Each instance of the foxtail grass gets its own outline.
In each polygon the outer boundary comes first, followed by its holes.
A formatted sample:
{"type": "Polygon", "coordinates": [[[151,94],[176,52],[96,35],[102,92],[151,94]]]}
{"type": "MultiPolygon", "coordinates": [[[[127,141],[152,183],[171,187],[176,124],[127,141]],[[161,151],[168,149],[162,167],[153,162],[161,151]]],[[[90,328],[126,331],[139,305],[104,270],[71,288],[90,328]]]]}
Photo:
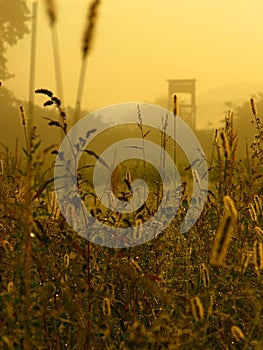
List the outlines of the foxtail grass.
{"type": "Polygon", "coordinates": [[[243,342],[245,339],[245,337],[241,329],[237,326],[233,325],[231,328],[231,332],[234,338],[237,342],[243,342]]]}
{"type": "Polygon", "coordinates": [[[27,152],[29,155],[29,144],[30,140],[28,140],[27,129],[27,120],[24,108],[23,106],[20,106],[20,114],[21,124],[23,128],[24,136],[26,147],[27,152]]]}
{"type": "Polygon", "coordinates": [[[203,284],[205,288],[208,288],[210,284],[210,280],[209,273],[207,268],[203,263],[201,266],[201,272],[203,284]]]}
{"type": "Polygon", "coordinates": [[[191,301],[191,305],[192,313],[194,317],[195,321],[199,322],[203,320],[204,316],[204,309],[200,299],[197,295],[196,297],[192,298],[191,301]]]}
{"type": "Polygon", "coordinates": [[[253,204],[251,203],[250,202],[248,208],[251,220],[256,223],[257,221],[257,215],[253,204]]]}
{"type": "Polygon", "coordinates": [[[50,25],[54,25],[54,24],[56,21],[57,17],[57,13],[56,9],[55,2],[54,0],[45,0],[46,7],[46,11],[49,19],[50,25]]]}
{"type": "Polygon", "coordinates": [[[245,252],[242,253],[241,262],[239,267],[239,271],[241,274],[245,274],[246,271],[250,261],[251,255],[251,254],[245,251],[245,252]]]}
{"type": "Polygon", "coordinates": [[[4,173],[4,164],[2,158],[0,161],[0,175],[3,175],[4,173]]]}
{"type": "Polygon", "coordinates": [[[234,204],[232,200],[229,196],[224,196],[224,214],[222,219],[216,232],[211,254],[210,263],[213,265],[224,265],[225,261],[227,250],[231,240],[233,232],[237,217],[237,212],[234,204]]]}
{"type": "Polygon", "coordinates": [[[261,269],[262,271],[263,265],[263,247],[262,242],[260,242],[257,240],[255,240],[253,246],[253,256],[254,266],[257,273],[259,276],[261,269]]]}

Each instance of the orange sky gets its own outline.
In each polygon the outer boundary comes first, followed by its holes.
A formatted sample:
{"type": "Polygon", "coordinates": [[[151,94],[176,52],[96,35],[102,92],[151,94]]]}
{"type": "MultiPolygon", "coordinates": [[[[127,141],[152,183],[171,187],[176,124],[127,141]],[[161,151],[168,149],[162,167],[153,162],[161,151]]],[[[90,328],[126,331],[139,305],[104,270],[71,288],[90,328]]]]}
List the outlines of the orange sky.
{"type": "MultiPolygon", "coordinates": [[[[165,79],[182,78],[197,78],[197,93],[199,94],[222,85],[234,84],[242,82],[260,83],[263,76],[263,50],[262,46],[263,28],[263,0],[183,0],[102,0],[93,49],[89,57],[83,103],[84,108],[94,109],[114,103],[130,101],[143,101],[152,102],[160,96],[166,96],[168,87],[165,79]]],[[[79,75],[81,54],[80,46],[87,8],[90,1],[84,0],[57,0],[58,8],[58,33],[62,65],[64,100],[66,105],[75,105],[77,85],[79,75]]],[[[55,80],[50,31],[42,0],[39,5],[37,44],[36,88],[44,87],[55,91],[55,80]]],[[[20,97],[28,99],[30,43],[30,35],[8,51],[9,69],[16,74],[16,78],[8,81],[4,84],[20,97]]],[[[33,2],[28,0],[29,8],[33,2]]]]}

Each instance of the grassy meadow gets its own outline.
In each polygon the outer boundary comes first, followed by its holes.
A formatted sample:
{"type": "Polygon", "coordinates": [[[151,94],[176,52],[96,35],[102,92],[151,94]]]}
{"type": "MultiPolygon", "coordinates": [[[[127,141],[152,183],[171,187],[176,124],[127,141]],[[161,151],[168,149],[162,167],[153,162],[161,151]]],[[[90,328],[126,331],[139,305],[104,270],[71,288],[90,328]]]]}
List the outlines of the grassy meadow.
{"type": "MultiPolygon", "coordinates": [[[[211,140],[212,152],[209,163],[210,183],[207,200],[202,214],[195,225],[185,235],[179,231],[189,204],[191,192],[191,166],[180,167],[185,179],[180,209],[173,221],[165,231],[149,242],[133,248],[113,249],[90,243],[72,230],[60,213],[53,187],[53,171],[56,149],[40,149],[40,141],[34,128],[29,135],[24,108],[20,108],[21,124],[25,137],[23,152],[19,150],[11,151],[2,145],[1,152],[0,187],[0,226],[1,310],[0,347],[4,349],[263,349],[262,275],[263,261],[263,208],[262,203],[263,127],[261,119],[257,114],[255,101],[251,98],[251,116],[254,120],[255,137],[243,159],[236,158],[237,140],[233,125],[233,116],[230,112],[226,117],[224,129],[217,131],[211,140]]],[[[155,211],[161,189],[158,176],[150,168],[146,168],[147,180],[152,183],[149,203],[140,212],[128,219],[120,215],[109,212],[101,206],[94,192],[91,203],[85,199],[90,191],[90,173],[83,173],[80,166],[79,174],[80,193],[87,206],[98,219],[107,217],[109,224],[117,227],[138,225],[155,211]]],[[[117,196],[122,195],[126,201],[131,194],[127,183],[130,178],[145,171],[143,163],[139,163],[134,174],[134,164],[128,162],[120,165],[113,178],[117,196]]],[[[66,119],[59,100],[52,97],[54,106],[58,111],[58,119],[49,121],[51,127],[57,127],[67,132],[66,119]]]]}

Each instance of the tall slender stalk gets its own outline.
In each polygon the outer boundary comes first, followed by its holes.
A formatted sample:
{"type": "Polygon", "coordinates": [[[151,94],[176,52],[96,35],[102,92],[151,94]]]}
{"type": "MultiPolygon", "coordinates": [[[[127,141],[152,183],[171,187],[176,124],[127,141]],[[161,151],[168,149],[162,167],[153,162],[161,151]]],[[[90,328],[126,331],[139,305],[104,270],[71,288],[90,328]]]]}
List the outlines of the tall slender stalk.
{"type": "Polygon", "coordinates": [[[81,103],[83,94],[85,79],[87,63],[87,57],[84,57],[82,60],[80,73],[78,85],[77,95],[75,107],[74,122],[74,124],[77,123],[80,117],[81,107],[81,103]]]}
{"type": "Polygon", "coordinates": [[[26,123],[27,125],[26,121],[27,123],[25,112],[23,106],[20,106],[20,111],[21,123],[23,128],[25,141],[27,153],[29,153],[29,147],[27,133],[27,128],[26,123]]]}
{"type": "Polygon", "coordinates": [[[55,72],[56,84],[57,94],[62,101],[64,101],[63,92],[62,76],[61,71],[61,65],[60,54],[56,23],[57,21],[57,16],[55,2],[54,0],[46,0],[46,8],[50,26],[51,30],[52,47],[54,63],[55,72]]]}
{"type": "Polygon", "coordinates": [[[53,54],[55,70],[56,84],[57,93],[61,100],[64,101],[63,86],[62,79],[61,66],[60,55],[58,39],[56,24],[54,23],[52,27],[51,28],[52,33],[51,34],[52,38],[53,54]]]}
{"type": "MultiPolygon", "coordinates": [[[[46,10],[48,17],[51,31],[52,47],[53,57],[54,63],[54,67],[56,86],[57,94],[62,102],[63,100],[64,102],[63,89],[62,77],[61,68],[61,63],[60,56],[59,43],[58,39],[56,21],[57,23],[57,15],[55,3],[55,0],[45,0],[46,4],[46,10]]],[[[60,132],[61,139],[63,139],[64,135],[62,129],[60,132]]]]}
{"type": "Polygon", "coordinates": [[[21,217],[20,221],[21,225],[21,229],[23,233],[23,245],[24,249],[23,262],[24,275],[22,276],[22,280],[23,305],[24,333],[23,348],[30,350],[32,349],[32,337],[30,324],[32,319],[31,310],[31,305],[32,301],[31,294],[31,281],[32,259],[32,242],[31,233],[33,229],[32,197],[33,189],[33,170],[32,165],[33,136],[31,135],[29,136],[30,144],[28,145],[27,158],[26,185],[26,189],[23,200],[24,204],[24,209],[21,213],[21,217]]]}
{"type": "Polygon", "coordinates": [[[38,7],[38,3],[37,1],[33,1],[32,6],[32,14],[31,45],[30,67],[29,95],[29,100],[28,98],[29,103],[28,108],[28,136],[29,136],[33,125],[34,115],[34,92],[35,78],[36,56],[36,51],[37,29],[37,21],[38,7]]]}
{"type": "Polygon", "coordinates": [[[173,159],[175,164],[176,164],[176,118],[178,114],[177,96],[176,94],[175,94],[173,98],[173,114],[174,118],[173,122],[174,122],[173,126],[174,138],[173,155],[173,159]]]}
{"type": "Polygon", "coordinates": [[[75,107],[74,124],[77,122],[80,116],[82,99],[84,87],[86,73],[87,59],[89,53],[91,49],[91,45],[94,37],[94,34],[97,17],[98,8],[101,2],[100,0],[93,0],[89,8],[87,16],[87,23],[84,32],[82,47],[82,60],[80,73],[78,85],[76,102],[75,107]]]}

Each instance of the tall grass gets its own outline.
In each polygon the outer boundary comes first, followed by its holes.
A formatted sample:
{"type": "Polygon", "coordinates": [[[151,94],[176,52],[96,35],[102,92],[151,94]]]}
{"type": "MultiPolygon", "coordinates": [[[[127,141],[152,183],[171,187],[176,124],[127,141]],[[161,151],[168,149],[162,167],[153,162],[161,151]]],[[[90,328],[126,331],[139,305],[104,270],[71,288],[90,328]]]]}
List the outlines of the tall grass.
{"type": "Polygon", "coordinates": [[[78,121],[80,117],[82,97],[83,95],[84,86],[86,74],[87,62],[88,55],[90,54],[91,49],[94,38],[95,29],[98,15],[98,10],[101,0],[93,0],[90,5],[87,14],[86,24],[83,36],[82,47],[82,57],[81,68],[79,78],[77,93],[75,109],[74,124],[78,121]]]}
{"type": "MultiPolygon", "coordinates": [[[[247,158],[235,164],[235,136],[227,118],[223,137],[217,139],[218,155],[214,159],[211,170],[211,181],[207,203],[201,216],[195,226],[184,236],[179,232],[186,210],[187,192],[183,194],[182,202],[178,214],[166,231],[146,244],[133,248],[111,249],[92,244],[78,236],[68,225],[58,211],[52,183],[52,169],[43,169],[43,155],[37,137],[33,132],[30,145],[24,149],[24,155],[12,154],[5,147],[1,152],[0,188],[1,194],[0,206],[1,292],[1,335],[0,346],[4,349],[24,348],[119,349],[215,349],[227,348],[260,349],[263,341],[262,316],[262,228],[263,224],[261,155],[258,143],[252,147],[249,160],[251,167],[246,166],[247,158]],[[227,148],[223,153],[220,147],[227,148]]],[[[49,97],[58,110],[60,122],[49,120],[50,127],[56,126],[67,132],[63,113],[58,99],[48,91],[49,97]]],[[[97,217],[103,216],[97,199],[91,208],[97,217]]],[[[120,166],[121,180],[123,170],[126,183],[131,183],[131,173],[120,166]]],[[[82,174],[82,193],[85,199],[85,175],[82,174]]],[[[138,217],[136,222],[138,235],[142,218],[138,217]]],[[[21,122],[24,129],[25,116],[21,113],[21,122]]],[[[120,217],[116,222],[125,225],[120,217]]],[[[258,117],[258,126],[262,120],[258,117]]]]}

